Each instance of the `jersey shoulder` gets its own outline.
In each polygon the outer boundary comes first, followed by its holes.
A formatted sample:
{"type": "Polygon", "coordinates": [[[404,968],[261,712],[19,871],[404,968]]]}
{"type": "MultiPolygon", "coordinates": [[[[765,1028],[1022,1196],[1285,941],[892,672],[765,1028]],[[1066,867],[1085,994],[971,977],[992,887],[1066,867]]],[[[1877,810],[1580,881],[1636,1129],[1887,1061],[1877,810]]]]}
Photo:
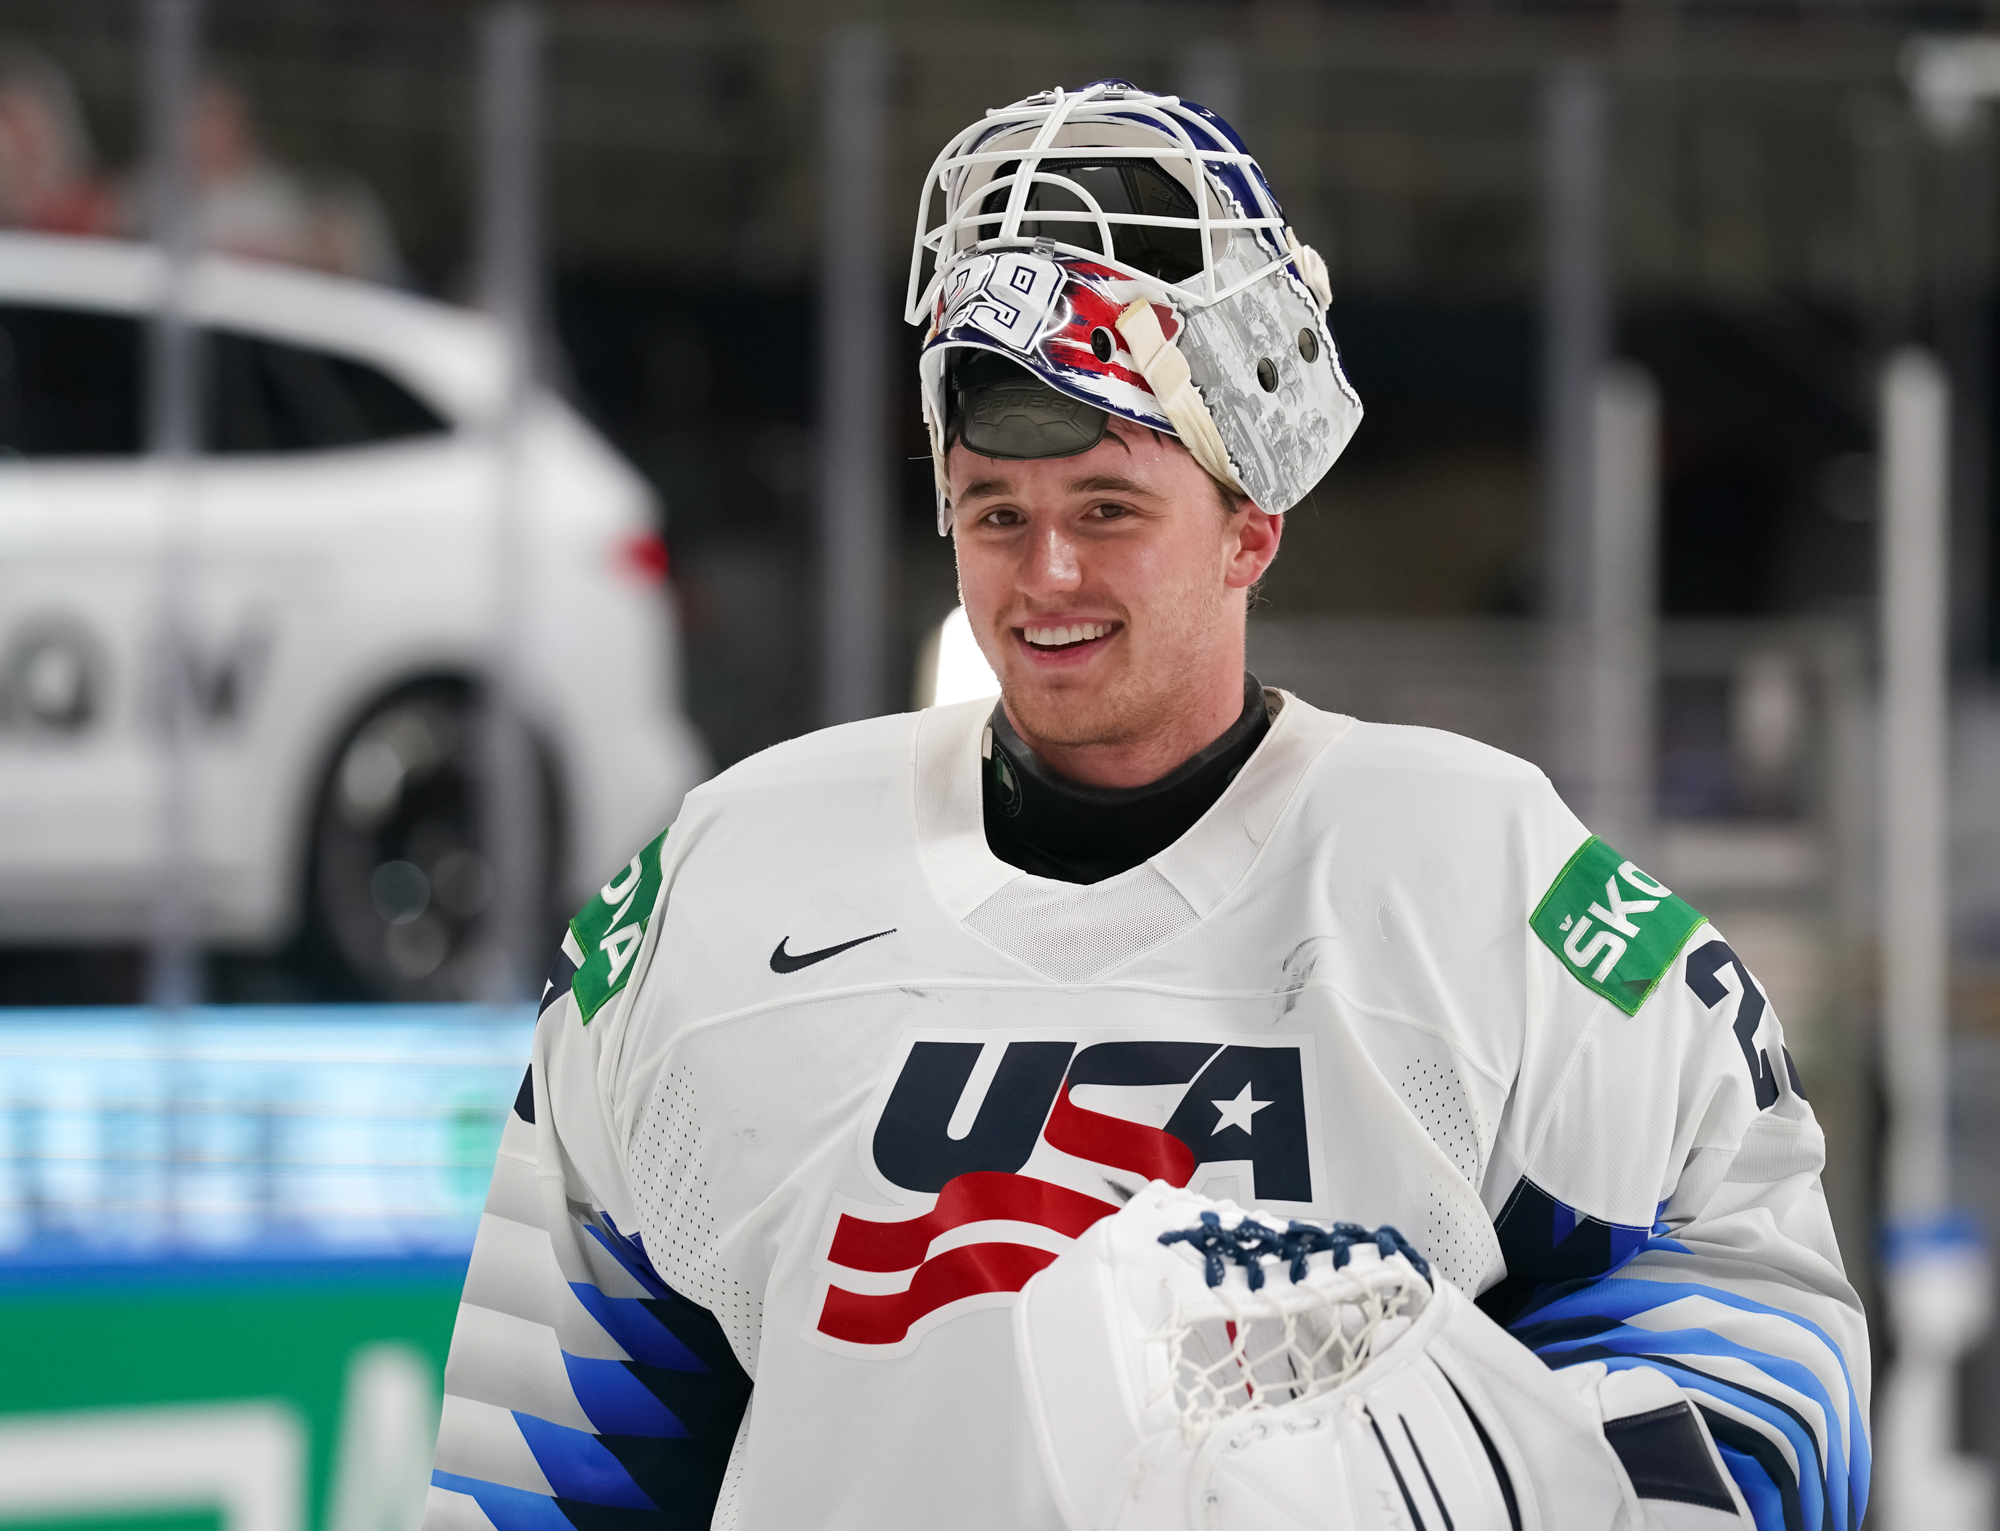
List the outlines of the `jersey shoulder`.
{"type": "Polygon", "coordinates": [[[1342,738],[1341,763],[1352,769],[1421,774],[1442,786],[1442,779],[1458,778],[1470,787],[1486,783],[1552,791],[1543,771],[1532,763],[1471,738],[1431,727],[1373,722],[1357,719],[1342,738]]]}
{"type": "Polygon", "coordinates": [[[1396,877],[1421,875],[1428,884],[1438,866],[1455,869],[1442,885],[1457,888],[1459,877],[1471,877],[1495,899],[1506,888],[1508,908],[1531,887],[1537,898],[1590,836],[1537,765],[1478,741],[1439,729],[1356,720],[1324,755],[1305,814],[1308,821],[1337,827],[1350,867],[1375,866],[1396,877]]]}
{"type": "Polygon", "coordinates": [[[773,745],[732,765],[689,793],[683,814],[747,807],[761,799],[791,801],[799,791],[822,794],[860,784],[885,783],[908,773],[915,727],[922,714],[905,712],[829,727],[773,745]]]}

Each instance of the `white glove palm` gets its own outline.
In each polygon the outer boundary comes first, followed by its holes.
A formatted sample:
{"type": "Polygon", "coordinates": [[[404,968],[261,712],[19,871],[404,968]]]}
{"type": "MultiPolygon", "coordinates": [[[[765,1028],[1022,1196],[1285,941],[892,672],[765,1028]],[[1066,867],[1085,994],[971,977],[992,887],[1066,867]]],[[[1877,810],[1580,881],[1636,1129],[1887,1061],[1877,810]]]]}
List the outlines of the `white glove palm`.
{"type": "Polygon", "coordinates": [[[1017,1347],[1043,1464],[1070,1531],[1387,1531],[1647,1531],[1681,1522],[1653,1522],[1604,1432],[1604,1409],[1635,1400],[1650,1415],[1663,1400],[1618,1397],[1602,1375],[1560,1379],[1388,1231],[1283,1222],[1154,1183],[1026,1284],[1015,1310],[1017,1347]]]}

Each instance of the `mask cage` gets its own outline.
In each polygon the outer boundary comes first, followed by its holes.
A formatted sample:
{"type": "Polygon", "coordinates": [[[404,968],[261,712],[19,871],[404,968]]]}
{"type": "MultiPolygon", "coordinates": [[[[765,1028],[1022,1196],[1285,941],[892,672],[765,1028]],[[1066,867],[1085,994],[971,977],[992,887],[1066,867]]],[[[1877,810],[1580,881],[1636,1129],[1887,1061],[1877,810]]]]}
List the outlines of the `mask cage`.
{"type": "MultiPolygon", "coordinates": [[[[1170,296],[1192,307],[1210,307],[1289,265],[1283,215],[1256,162],[1224,122],[1199,106],[1114,81],[1100,81],[1074,93],[1057,89],[993,111],[949,141],[933,163],[920,193],[913,253],[906,294],[906,320],[926,324],[946,274],[960,256],[974,250],[1027,245],[1101,262],[1164,298],[1170,296]],[[1188,190],[1193,216],[1108,210],[1083,182],[1060,171],[1061,164],[1104,172],[1119,160],[1149,161],[1188,190]],[[1201,269],[1174,282],[1118,258],[1117,231],[1192,231],[1201,269]],[[1233,231],[1241,229],[1261,242],[1270,259],[1222,286],[1218,257],[1233,231]],[[1055,238],[1052,230],[1064,223],[1094,225],[1091,244],[1055,238]],[[1082,143],[1093,128],[1114,139],[1159,135],[1156,143],[1082,143]],[[931,223],[932,198],[941,192],[944,205],[938,221],[931,223]],[[926,255],[936,260],[928,282],[923,278],[926,255]],[[1047,205],[1057,197],[1071,206],[1047,205]]],[[[1139,242],[1156,247],[1161,233],[1139,242]]]]}
{"type": "MultiPolygon", "coordinates": [[[[1154,160],[1124,159],[1099,160],[1080,150],[1073,157],[1044,161],[1050,181],[1036,179],[1030,184],[1024,210],[1031,214],[1088,214],[1075,197],[1063,181],[1085,187],[1106,214],[1155,214],[1185,220],[1185,225],[1120,220],[1111,230],[1114,247],[1097,252],[1170,284],[1185,281],[1202,270],[1195,196],[1154,160]]],[[[1004,224],[1018,161],[1005,161],[983,195],[974,228],[1004,224]]],[[[1052,217],[1028,217],[1019,222],[1020,238],[1059,240],[1070,234],[1081,236],[1069,243],[1093,240],[1099,232],[1086,221],[1080,228],[1052,217]]]]}

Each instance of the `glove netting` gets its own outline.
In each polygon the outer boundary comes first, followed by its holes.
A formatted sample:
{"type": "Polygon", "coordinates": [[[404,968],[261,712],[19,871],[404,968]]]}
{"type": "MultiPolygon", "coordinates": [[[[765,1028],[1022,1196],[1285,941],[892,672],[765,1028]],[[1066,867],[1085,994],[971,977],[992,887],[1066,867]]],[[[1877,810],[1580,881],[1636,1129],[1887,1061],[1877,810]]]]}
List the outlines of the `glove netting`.
{"type": "Polygon", "coordinates": [[[1184,1435],[1191,1438],[1216,1422],[1245,1411],[1269,1409],[1315,1397],[1350,1380],[1394,1336],[1383,1331],[1395,1320],[1411,1318],[1428,1290],[1429,1266],[1392,1227],[1370,1230],[1348,1222],[1326,1226],[1292,1221],[1282,1232],[1247,1217],[1228,1228],[1214,1212],[1203,1212],[1198,1226],[1158,1235],[1161,1246],[1186,1243],[1204,1255],[1204,1276],[1215,1300],[1193,1308],[1180,1305],[1152,1339],[1166,1347],[1167,1377],[1184,1435]],[[1330,1252],[1334,1270],[1345,1270],[1355,1245],[1372,1245],[1385,1259],[1400,1253],[1408,1264],[1373,1264],[1338,1282],[1306,1282],[1308,1262],[1315,1253],[1330,1252]],[[1244,1266],[1247,1295],[1226,1281],[1230,1263],[1244,1266]],[[1285,1268],[1290,1283],[1266,1285],[1267,1265],[1285,1268]]]}

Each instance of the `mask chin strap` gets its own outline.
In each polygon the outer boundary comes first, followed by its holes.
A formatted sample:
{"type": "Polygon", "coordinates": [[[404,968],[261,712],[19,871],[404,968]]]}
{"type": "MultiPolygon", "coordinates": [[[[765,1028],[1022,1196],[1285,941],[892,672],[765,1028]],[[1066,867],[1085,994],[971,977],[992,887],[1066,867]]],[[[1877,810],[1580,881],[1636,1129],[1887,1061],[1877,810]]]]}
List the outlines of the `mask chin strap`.
{"type": "Polygon", "coordinates": [[[1193,384],[1188,363],[1176,345],[1166,338],[1150,303],[1138,299],[1126,307],[1116,321],[1116,327],[1179,438],[1205,470],[1228,489],[1247,498],[1210,411],[1193,384]]]}
{"type": "MultiPolygon", "coordinates": [[[[923,413],[931,448],[936,496],[938,536],[951,535],[949,488],[940,401],[935,409],[927,388],[923,400],[923,413]]],[[[934,319],[926,332],[924,342],[926,349],[937,334],[938,326],[934,319]]]]}
{"type": "Polygon", "coordinates": [[[1317,300],[1322,314],[1330,307],[1332,295],[1330,272],[1325,261],[1312,247],[1303,244],[1291,227],[1284,230],[1286,243],[1300,276],[1317,300]]]}
{"type": "Polygon", "coordinates": [[[925,407],[925,421],[931,446],[937,507],[937,530],[941,537],[950,535],[951,521],[948,475],[946,469],[946,456],[940,428],[930,409],[925,407]]]}

